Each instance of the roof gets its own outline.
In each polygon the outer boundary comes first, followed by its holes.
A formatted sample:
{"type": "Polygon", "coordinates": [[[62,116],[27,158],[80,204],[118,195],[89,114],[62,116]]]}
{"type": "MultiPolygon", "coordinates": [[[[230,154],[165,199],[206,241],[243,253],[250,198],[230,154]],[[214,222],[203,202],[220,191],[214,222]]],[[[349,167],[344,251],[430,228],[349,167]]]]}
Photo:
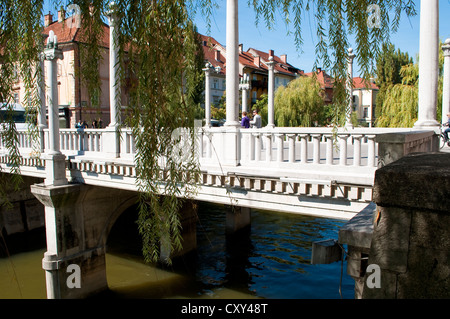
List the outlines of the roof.
{"type": "Polygon", "coordinates": [[[214,68],[220,67],[220,74],[225,74],[226,70],[226,56],[223,47],[213,37],[202,35],[200,34],[203,50],[205,60],[206,60],[212,64],[214,68]]]}
{"type": "MultiPolygon", "coordinates": [[[[63,43],[78,42],[86,42],[83,38],[84,30],[82,22],[80,28],[77,27],[76,20],[78,16],[77,15],[73,15],[60,22],[58,20],[54,21],[49,25],[43,29],[43,34],[47,36],[52,29],[57,38],[59,44],[63,43]]],[[[109,48],[109,26],[103,23],[103,32],[101,35],[100,42],[102,46],[109,48]]]]}
{"type": "MultiPolygon", "coordinates": [[[[292,76],[296,76],[300,71],[299,69],[286,62],[285,62],[279,57],[275,55],[273,55],[273,59],[276,63],[274,67],[274,71],[277,73],[281,73],[292,76]]],[[[253,48],[250,48],[246,51],[250,53],[254,56],[258,56],[261,58],[262,62],[266,63],[269,62],[270,53],[268,52],[261,51],[253,48]]],[[[264,64],[261,65],[262,68],[267,70],[267,66],[264,64]]],[[[271,49],[272,53],[273,54],[273,52],[271,49]]]]}
{"type": "Polygon", "coordinates": [[[379,89],[377,85],[370,81],[367,81],[360,77],[354,77],[353,80],[353,88],[356,89],[368,89],[377,90],[379,89]]]}
{"type": "MultiPolygon", "coordinates": [[[[204,58],[214,66],[212,67],[220,67],[221,69],[220,74],[226,74],[226,48],[211,36],[200,35],[203,47],[204,58]]],[[[251,48],[246,52],[242,50],[239,54],[239,64],[244,67],[267,74],[268,68],[266,64],[269,60],[269,52],[265,52],[251,48]],[[259,64],[256,63],[258,56],[260,60],[259,64]]],[[[287,74],[285,75],[295,76],[302,71],[285,62],[279,57],[274,55],[275,67],[274,69],[276,73],[287,74]]]]}
{"type": "Polygon", "coordinates": [[[315,75],[317,80],[321,86],[321,87],[327,89],[327,88],[331,89],[334,88],[334,79],[324,71],[319,68],[318,69],[316,72],[313,72],[305,73],[305,75],[311,77],[314,75],[315,75]]]}

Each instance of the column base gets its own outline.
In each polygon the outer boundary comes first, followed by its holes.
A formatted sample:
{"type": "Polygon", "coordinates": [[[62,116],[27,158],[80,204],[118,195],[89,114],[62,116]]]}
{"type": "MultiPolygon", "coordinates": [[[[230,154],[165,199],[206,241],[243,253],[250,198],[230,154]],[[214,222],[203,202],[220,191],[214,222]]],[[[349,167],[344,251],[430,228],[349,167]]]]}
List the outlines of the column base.
{"type": "Polygon", "coordinates": [[[65,162],[66,158],[64,154],[58,153],[52,154],[46,153],[48,154],[43,154],[42,158],[46,161],[46,178],[44,184],[47,186],[53,185],[54,186],[59,186],[69,184],[66,175],[66,164],[65,162]]]}
{"type": "Polygon", "coordinates": [[[103,142],[102,144],[103,146],[102,152],[109,158],[116,158],[120,157],[120,138],[118,130],[118,127],[115,125],[110,125],[105,128],[102,134],[103,142]]]}

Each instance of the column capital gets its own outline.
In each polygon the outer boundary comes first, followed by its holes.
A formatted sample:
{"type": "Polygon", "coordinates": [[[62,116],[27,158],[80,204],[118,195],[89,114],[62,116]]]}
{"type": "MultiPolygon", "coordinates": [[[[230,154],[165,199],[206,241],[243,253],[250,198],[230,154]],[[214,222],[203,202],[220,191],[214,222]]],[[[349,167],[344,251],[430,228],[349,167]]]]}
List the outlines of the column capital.
{"type": "Polygon", "coordinates": [[[445,57],[450,57],[450,38],[447,38],[442,46],[443,53],[445,57]]]}
{"type": "Polygon", "coordinates": [[[63,59],[63,55],[61,50],[59,49],[58,48],[57,36],[54,34],[53,30],[50,30],[46,45],[43,52],[42,57],[44,60],[48,60],[50,61],[58,59],[63,59]]]}
{"type": "Polygon", "coordinates": [[[348,61],[349,63],[353,63],[353,59],[354,59],[356,55],[353,53],[353,49],[351,48],[349,48],[348,51],[348,61]]]}
{"type": "Polygon", "coordinates": [[[271,71],[274,69],[274,66],[276,63],[274,60],[273,56],[269,56],[269,61],[265,63],[268,67],[270,72],[271,71]]]}

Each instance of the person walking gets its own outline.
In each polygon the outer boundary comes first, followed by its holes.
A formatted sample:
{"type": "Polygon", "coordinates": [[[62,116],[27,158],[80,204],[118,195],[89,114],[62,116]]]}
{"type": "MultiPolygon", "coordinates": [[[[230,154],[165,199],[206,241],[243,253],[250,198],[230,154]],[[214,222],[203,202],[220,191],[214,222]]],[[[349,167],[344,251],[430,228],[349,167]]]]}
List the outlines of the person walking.
{"type": "Polygon", "coordinates": [[[258,110],[256,109],[254,110],[253,111],[253,118],[251,122],[250,120],[250,124],[252,128],[261,128],[261,117],[258,113],[258,110]]]}

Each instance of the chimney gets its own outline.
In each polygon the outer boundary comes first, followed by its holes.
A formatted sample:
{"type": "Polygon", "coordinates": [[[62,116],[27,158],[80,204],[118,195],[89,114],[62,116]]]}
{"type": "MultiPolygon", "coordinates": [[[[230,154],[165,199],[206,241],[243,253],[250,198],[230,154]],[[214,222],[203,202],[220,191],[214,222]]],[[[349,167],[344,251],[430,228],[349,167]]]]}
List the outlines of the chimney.
{"type": "Polygon", "coordinates": [[[63,22],[65,19],[65,11],[62,7],[61,10],[58,11],[58,22],[63,22]]]}
{"type": "Polygon", "coordinates": [[[243,43],[239,44],[239,54],[242,54],[243,52],[243,44],[241,44],[243,43]]]}
{"type": "Polygon", "coordinates": [[[287,56],[288,55],[284,54],[280,56],[281,61],[286,64],[287,64],[287,56]]]}
{"type": "Polygon", "coordinates": [[[260,57],[259,56],[255,56],[254,59],[254,64],[258,67],[260,67],[260,57]]]}
{"type": "Polygon", "coordinates": [[[51,13],[49,12],[48,14],[44,16],[44,27],[48,27],[53,21],[52,22],[52,17],[53,17],[51,13]]]}
{"type": "Polygon", "coordinates": [[[274,50],[269,50],[269,58],[270,56],[274,57],[274,50]]]}
{"type": "Polygon", "coordinates": [[[215,59],[216,61],[220,61],[220,51],[219,50],[215,50],[215,59]]]}

